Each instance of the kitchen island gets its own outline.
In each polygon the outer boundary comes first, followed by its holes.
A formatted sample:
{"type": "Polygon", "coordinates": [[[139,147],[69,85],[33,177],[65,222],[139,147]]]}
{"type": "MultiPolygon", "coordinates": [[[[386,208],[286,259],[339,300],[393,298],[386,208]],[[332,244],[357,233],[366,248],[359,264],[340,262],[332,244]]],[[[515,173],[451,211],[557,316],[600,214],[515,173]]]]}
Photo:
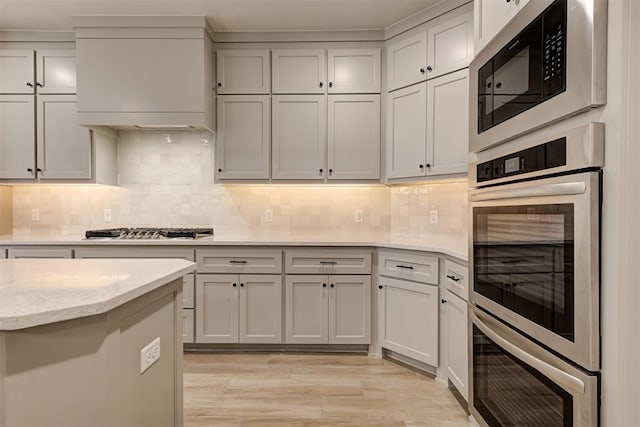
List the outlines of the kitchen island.
{"type": "Polygon", "coordinates": [[[35,426],[63,425],[68,426],[182,426],[182,326],[180,321],[182,308],[182,276],[194,270],[194,263],[178,259],[16,259],[0,261],[0,426],[28,425],[35,426]]]}

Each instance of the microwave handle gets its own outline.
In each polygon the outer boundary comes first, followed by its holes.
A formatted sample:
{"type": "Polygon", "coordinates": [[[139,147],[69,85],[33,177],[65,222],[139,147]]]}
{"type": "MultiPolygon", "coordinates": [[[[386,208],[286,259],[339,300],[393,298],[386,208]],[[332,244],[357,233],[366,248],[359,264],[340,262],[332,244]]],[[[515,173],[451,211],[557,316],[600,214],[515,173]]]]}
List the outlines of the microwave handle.
{"type": "Polygon", "coordinates": [[[586,193],[586,183],[582,182],[568,182],[570,183],[547,184],[530,187],[485,191],[470,195],[470,201],[474,202],[503,199],[548,196],[577,195],[586,193]]]}
{"type": "Polygon", "coordinates": [[[475,319],[473,323],[477,327],[488,337],[497,344],[517,358],[531,366],[566,389],[570,390],[576,393],[584,394],[585,390],[585,385],[583,381],[549,364],[530,354],[511,343],[490,328],[485,322],[491,322],[490,318],[486,315],[475,308],[473,312],[475,319]]]}

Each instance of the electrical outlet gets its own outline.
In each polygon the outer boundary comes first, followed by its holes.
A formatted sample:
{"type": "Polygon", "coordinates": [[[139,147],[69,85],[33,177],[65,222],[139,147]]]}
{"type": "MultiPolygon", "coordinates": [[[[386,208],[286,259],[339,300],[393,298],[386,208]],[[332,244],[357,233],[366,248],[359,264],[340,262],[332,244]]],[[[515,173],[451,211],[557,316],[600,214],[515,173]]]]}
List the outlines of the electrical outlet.
{"type": "Polygon", "coordinates": [[[436,210],[430,210],[429,213],[429,220],[430,224],[438,224],[438,211],[436,210]]]}
{"type": "Polygon", "coordinates": [[[362,209],[356,209],[354,212],[354,218],[355,222],[363,222],[363,213],[362,209]]]}
{"type": "Polygon", "coordinates": [[[112,220],[112,210],[107,208],[105,208],[103,212],[103,216],[104,222],[111,222],[112,220]]]}
{"type": "Polygon", "coordinates": [[[31,220],[34,221],[40,221],[40,215],[39,208],[32,208],[31,211],[31,220]]]}
{"type": "Polygon", "coordinates": [[[141,350],[140,355],[140,374],[142,374],[154,364],[160,357],[160,338],[158,337],[141,350]]]}
{"type": "Polygon", "coordinates": [[[273,223],[273,210],[271,209],[266,209],[265,212],[265,222],[271,223],[272,221],[273,223]]]}

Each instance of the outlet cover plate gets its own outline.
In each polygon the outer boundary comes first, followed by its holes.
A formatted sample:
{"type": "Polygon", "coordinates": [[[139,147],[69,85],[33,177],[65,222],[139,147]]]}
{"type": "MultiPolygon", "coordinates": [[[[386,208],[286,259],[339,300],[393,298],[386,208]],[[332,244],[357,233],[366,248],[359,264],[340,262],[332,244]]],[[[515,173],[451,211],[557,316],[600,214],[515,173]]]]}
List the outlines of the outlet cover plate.
{"type": "Polygon", "coordinates": [[[148,369],[156,362],[160,359],[160,338],[159,336],[140,351],[140,374],[142,374],[148,369]]]}

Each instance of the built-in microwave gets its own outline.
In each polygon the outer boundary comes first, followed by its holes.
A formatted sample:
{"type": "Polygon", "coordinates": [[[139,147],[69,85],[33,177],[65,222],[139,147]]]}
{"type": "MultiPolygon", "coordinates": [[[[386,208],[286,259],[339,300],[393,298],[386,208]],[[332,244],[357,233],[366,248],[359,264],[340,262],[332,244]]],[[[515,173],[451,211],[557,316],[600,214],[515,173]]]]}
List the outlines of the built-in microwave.
{"type": "Polygon", "coordinates": [[[606,103],[606,0],[537,0],[528,2],[518,14],[470,63],[470,118],[470,151],[477,152],[589,108],[606,103]]]}

